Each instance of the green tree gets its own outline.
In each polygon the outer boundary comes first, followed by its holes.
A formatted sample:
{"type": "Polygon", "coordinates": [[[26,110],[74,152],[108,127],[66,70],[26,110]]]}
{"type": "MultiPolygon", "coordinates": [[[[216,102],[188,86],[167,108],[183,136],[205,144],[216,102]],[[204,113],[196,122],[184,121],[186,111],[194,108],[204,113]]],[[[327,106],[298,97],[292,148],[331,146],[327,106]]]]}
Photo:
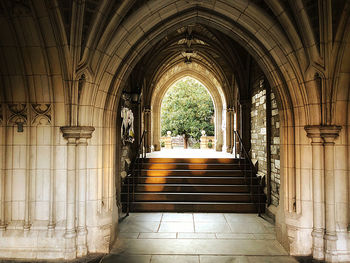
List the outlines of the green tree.
{"type": "Polygon", "coordinates": [[[161,132],[164,137],[168,131],[171,131],[173,136],[180,135],[185,135],[185,145],[187,141],[187,138],[191,137],[199,140],[202,130],[205,130],[208,136],[214,136],[214,123],[213,125],[214,108],[212,100],[206,88],[200,83],[192,78],[187,77],[177,82],[169,89],[164,97],[161,108],[161,132]]]}

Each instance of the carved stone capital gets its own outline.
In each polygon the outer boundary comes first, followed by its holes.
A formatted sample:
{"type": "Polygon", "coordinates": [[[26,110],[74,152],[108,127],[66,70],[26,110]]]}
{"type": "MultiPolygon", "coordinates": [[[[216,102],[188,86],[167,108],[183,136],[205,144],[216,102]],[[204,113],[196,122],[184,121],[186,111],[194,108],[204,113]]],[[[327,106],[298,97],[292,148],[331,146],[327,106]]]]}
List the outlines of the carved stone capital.
{"type": "Polygon", "coordinates": [[[88,126],[65,126],[60,128],[64,138],[67,139],[72,138],[76,139],[85,138],[90,139],[92,136],[92,134],[95,129],[94,127],[88,126]]]}
{"type": "Polygon", "coordinates": [[[321,136],[321,132],[320,127],[322,126],[316,125],[308,125],[304,127],[304,128],[307,133],[307,137],[311,138],[313,144],[314,143],[323,143],[323,140],[321,136]]]}
{"type": "Polygon", "coordinates": [[[334,140],[338,137],[342,127],[340,126],[333,125],[331,126],[321,126],[320,129],[321,133],[321,137],[324,139],[325,143],[334,143],[334,140]]]}
{"type": "Polygon", "coordinates": [[[145,108],[144,106],[144,113],[146,114],[150,114],[151,112],[152,111],[150,106],[146,106],[145,108]]]}

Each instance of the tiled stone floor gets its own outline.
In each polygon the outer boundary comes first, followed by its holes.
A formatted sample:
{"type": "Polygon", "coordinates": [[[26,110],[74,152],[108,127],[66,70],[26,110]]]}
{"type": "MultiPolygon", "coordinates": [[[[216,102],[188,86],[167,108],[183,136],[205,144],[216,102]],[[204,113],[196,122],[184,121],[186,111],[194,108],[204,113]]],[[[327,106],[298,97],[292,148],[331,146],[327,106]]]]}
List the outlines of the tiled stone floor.
{"type": "Polygon", "coordinates": [[[289,256],[275,238],[274,226],[255,214],[216,214],[194,213],[132,213],[120,223],[119,236],[110,254],[105,257],[101,262],[106,263],[170,263],[174,262],[189,263],[227,263],[231,262],[250,263],[257,262],[262,263],[267,262],[290,263],[297,262],[294,258],[289,256]]]}

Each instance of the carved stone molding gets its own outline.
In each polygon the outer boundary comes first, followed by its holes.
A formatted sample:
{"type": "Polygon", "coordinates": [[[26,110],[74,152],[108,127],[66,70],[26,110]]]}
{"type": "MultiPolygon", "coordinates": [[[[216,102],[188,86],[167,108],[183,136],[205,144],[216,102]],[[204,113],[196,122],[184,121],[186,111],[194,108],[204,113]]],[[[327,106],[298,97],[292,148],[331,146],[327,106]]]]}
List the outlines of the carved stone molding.
{"type": "Polygon", "coordinates": [[[92,137],[92,134],[95,129],[94,127],[88,126],[65,126],[60,128],[63,134],[63,137],[67,139],[70,138],[76,138],[74,139],[84,138],[88,139],[92,137]]]}
{"type": "Polygon", "coordinates": [[[31,107],[32,111],[31,112],[31,123],[34,124],[51,124],[51,104],[32,104],[31,107]]]}
{"type": "Polygon", "coordinates": [[[333,141],[338,137],[340,132],[342,128],[341,126],[331,125],[327,126],[317,125],[308,125],[304,127],[304,128],[307,133],[307,136],[312,139],[313,142],[320,141],[318,140],[322,139],[326,142],[329,141],[333,141]]]}
{"type": "Polygon", "coordinates": [[[8,104],[8,109],[9,113],[8,116],[9,116],[8,120],[8,124],[14,125],[19,123],[23,124],[27,124],[27,105],[25,104],[21,104],[21,103],[19,104],[8,104]]]}

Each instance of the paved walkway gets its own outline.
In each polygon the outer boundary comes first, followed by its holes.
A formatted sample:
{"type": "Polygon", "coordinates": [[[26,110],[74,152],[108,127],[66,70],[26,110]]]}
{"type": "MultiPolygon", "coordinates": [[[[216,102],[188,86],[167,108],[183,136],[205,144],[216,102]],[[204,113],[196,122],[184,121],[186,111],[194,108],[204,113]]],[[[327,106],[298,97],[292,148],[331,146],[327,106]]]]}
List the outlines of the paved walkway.
{"type": "Polygon", "coordinates": [[[105,257],[101,262],[106,263],[179,263],[227,263],[231,262],[250,263],[262,263],[266,262],[291,263],[297,262],[294,258],[290,257],[275,238],[274,226],[255,214],[238,214],[174,213],[132,213],[120,223],[119,236],[110,254],[105,257]]]}
{"type": "Polygon", "coordinates": [[[157,151],[150,153],[147,154],[147,158],[233,158],[235,157],[231,154],[224,152],[219,152],[214,150],[192,149],[162,149],[161,151],[157,151]]]}

